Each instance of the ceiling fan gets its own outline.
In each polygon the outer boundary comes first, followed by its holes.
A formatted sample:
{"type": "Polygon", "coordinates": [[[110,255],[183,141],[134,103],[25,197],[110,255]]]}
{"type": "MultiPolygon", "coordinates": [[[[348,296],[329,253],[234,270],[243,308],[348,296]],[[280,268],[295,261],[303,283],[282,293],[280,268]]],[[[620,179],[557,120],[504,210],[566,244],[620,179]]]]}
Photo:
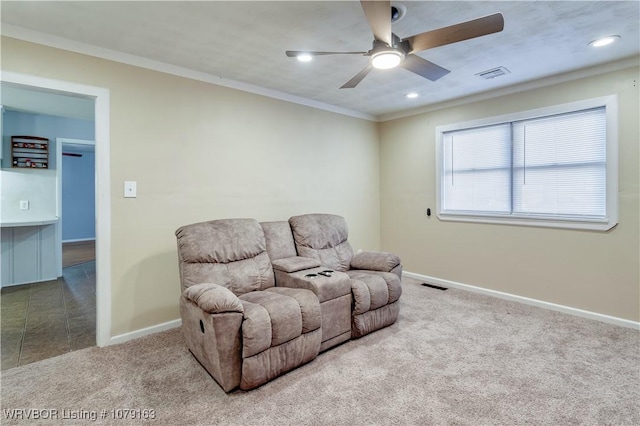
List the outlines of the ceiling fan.
{"type": "Polygon", "coordinates": [[[355,54],[369,57],[369,64],[339,89],[356,87],[373,68],[382,69],[387,69],[399,66],[434,82],[450,72],[450,71],[414,54],[416,53],[431,48],[458,42],[502,31],[504,27],[504,20],[502,14],[498,13],[419,34],[401,39],[392,32],[392,9],[390,1],[367,1],[362,0],[361,4],[374,36],[372,49],[365,52],[334,52],[312,51],[285,51],[287,57],[296,57],[302,60],[309,60],[314,56],[341,54],[355,54]]]}

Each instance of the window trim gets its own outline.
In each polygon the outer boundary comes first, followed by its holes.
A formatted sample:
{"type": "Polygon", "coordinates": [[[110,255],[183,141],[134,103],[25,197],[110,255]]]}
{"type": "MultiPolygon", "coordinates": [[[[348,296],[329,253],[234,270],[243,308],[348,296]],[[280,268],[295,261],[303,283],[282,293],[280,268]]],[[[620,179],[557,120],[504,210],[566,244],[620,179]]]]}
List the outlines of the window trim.
{"type": "Polygon", "coordinates": [[[618,96],[614,94],[607,96],[578,101],[557,105],[463,122],[437,126],[435,130],[435,138],[436,208],[438,220],[449,221],[544,227],[601,231],[607,231],[618,225],[618,96]],[[446,132],[532,119],[553,115],[574,112],[599,107],[605,107],[606,121],[606,215],[604,219],[576,218],[567,219],[542,215],[505,214],[493,213],[482,214],[473,212],[458,212],[454,213],[442,211],[443,179],[442,175],[443,145],[443,137],[446,132]]]}

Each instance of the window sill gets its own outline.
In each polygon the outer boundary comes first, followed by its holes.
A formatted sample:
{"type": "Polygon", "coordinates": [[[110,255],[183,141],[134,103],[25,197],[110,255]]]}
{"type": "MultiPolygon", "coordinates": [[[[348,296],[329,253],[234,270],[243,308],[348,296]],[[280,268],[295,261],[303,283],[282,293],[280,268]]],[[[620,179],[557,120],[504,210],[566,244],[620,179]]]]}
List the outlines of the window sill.
{"type": "Polygon", "coordinates": [[[599,220],[575,219],[565,219],[537,217],[535,218],[527,217],[492,215],[454,214],[450,213],[437,213],[438,220],[445,221],[461,222],[523,226],[568,229],[606,232],[614,228],[618,224],[617,219],[608,218],[599,220]]]}

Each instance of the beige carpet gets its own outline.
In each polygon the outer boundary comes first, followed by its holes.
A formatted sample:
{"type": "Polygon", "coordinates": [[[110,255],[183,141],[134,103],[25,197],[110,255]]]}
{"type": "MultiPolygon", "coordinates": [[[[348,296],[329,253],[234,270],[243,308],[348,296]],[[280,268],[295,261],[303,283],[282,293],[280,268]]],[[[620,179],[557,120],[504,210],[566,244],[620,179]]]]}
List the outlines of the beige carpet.
{"type": "Polygon", "coordinates": [[[30,424],[34,421],[7,420],[11,409],[57,409],[58,421],[40,421],[36,424],[141,424],[139,420],[124,421],[113,418],[114,409],[155,409],[155,423],[164,425],[209,424],[290,425],[406,425],[525,425],[640,425],[640,339],[637,331],[453,289],[440,291],[419,286],[416,280],[405,279],[400,320],[394,325],[321,354],[316,360],[251,392],[224,393],[185,348],[179,329],[172,330],[117,346],[87,349],[1,372],[2,424],[30,424]],[[66,416],[91,416],[82,412],[96,410],[98,421],[62,419],[66,416]]]}

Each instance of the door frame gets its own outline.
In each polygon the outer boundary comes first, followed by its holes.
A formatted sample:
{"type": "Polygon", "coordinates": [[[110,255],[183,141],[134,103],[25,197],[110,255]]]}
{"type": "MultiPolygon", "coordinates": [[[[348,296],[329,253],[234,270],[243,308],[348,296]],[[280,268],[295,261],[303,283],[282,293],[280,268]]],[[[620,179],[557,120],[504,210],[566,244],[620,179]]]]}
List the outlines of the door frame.
{"type": "MultiPolygon", "coordinates": [[[[58,264],[57,273],[58,277],[62,276],[62,222],[63,218],[62,205],[62,160],[63,144],[70,144],[90,146],[94,147],[94,154],[95,152],[95,140],[90,140],[63,138],[56,138],[56,178],[57,182],[56,191],[56,215],[59,219],[56,234],[56,256],[59,260],[58,264]]],[[[94,203],[97,196],[97,190],[94,193],[94,203]]],[[[94,174],[96,169],[95,164],[96,160],[94,158],[94,174]]],[[[96,187],[97,185],[97,178],[96,180],[96,187]]]]}
{"type": "Polygon", "coordinates": [[[2,70],[0,79],[3,83],[17,86],[36,91],[45,91],[86,98],[94,100],[95,145],[96,193],[95,199],[96,205],[96,341],[97,346],[105,346],[110,343],[111,335],[111,204],[110,177],[110,93],[109,89],[47,78],[2,70]]]}

